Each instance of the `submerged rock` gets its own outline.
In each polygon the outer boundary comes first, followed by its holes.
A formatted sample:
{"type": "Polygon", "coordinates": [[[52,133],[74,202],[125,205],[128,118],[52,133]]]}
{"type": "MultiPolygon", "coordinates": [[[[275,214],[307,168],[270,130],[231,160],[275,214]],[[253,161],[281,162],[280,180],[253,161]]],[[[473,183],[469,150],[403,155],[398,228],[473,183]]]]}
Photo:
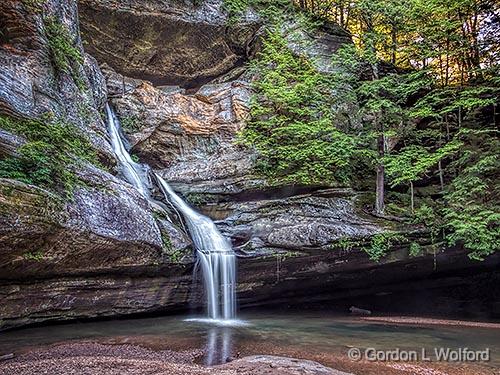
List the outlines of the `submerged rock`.
{"type": "Polygon", "coordinates": [[[352,305],[349,309],[349,310],[352,315],[370,315],[373,313],[369,310],[363,309],[353,306],[352,305]]]}

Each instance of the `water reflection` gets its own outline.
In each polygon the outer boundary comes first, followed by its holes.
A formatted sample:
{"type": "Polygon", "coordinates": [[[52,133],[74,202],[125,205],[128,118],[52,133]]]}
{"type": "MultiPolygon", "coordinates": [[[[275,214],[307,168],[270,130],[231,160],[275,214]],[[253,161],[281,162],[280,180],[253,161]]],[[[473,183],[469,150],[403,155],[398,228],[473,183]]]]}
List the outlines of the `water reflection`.
{"type": "Polygon", "coordinates": [[[225,363],[231,360],[233,353],[233,328],[229,327],[212,327],[208,329],[207,340],[204,364],[210,366],[225,363]]]}

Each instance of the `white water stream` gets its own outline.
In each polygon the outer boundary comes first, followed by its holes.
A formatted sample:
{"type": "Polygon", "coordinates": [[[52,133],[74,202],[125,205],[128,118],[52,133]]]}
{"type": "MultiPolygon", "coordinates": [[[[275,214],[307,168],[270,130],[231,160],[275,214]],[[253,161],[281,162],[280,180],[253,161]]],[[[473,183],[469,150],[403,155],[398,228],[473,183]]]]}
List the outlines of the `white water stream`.
{"type": "MultiPolygon", "coordinates": [[[[236,314],[236,297],[235,293],[236,279],[236,258],[230,243],[219,231],[211,219],[196,212],[179,196],[175,192],[161,176],[154,174],[161,191],[165,197],[183,216],[196,249],[198,258],[202,269],[205,293],[207,297],[208,317],[215,320],[223,319],[228,320],[234,319],[236,314]]],[[[124,178],[141,192],[145,197],[150,198],[150,192],[148,186],[148,169],[139,164],[134,162],[126,148],[119,121],[111,107],[107,104],[106,109],[108,121],[108,128],[113,149],[118,158],[124,178]]]]}

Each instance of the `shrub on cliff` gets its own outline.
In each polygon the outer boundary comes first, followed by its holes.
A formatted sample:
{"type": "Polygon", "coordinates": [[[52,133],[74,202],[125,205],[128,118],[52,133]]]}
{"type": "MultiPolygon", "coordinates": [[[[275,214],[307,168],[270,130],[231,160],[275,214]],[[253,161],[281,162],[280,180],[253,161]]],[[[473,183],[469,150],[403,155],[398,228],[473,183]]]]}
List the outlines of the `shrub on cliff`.
{"type": "Polygon", "coordinates": [[[0,115],[0,128],[24,137],[27,142],[17,150],[18,156],[6,158],[0,161],[0,177],[14,179],[27,183],[70,194],[76,185],[80,182],[75,173],[74,169],[82,162],[87,162],[98,164],[97,156],[88,139],[80,130],[70,124],[63,121],[45,116],[39,119],[29,120],[21,120],[2,115],[0,115]]]}
{"type": "Polygon", "coordinates": [[[341,130],[339,125],[347,123],[349,116],[342,87],[337,87],[331,76],[319,73],[312,62],[306,56],[297,56],[291,52],[277,25],[268,31],[257,59],[253,61],[251,68],[258,77],[253,84],[255,93],[251,105],[251,117],[242,133],[242,138],[245,143],[256,148],[260,154],[259,167],[261,172],[273,181],[309,184],[348,184],[353,170],[353,164],[364,152],[360,144],[360,139],[354,133],[341,130]]]}

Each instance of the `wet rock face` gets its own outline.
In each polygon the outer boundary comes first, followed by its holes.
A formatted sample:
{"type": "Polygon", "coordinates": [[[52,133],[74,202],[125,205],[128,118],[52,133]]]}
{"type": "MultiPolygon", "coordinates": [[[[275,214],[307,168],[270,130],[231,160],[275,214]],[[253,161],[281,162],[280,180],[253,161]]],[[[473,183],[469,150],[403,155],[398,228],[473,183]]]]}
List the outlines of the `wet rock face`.
{"type": "MultiPolygon", "coordinates": [[[[0,113],[20,117],[36,117],[48,111],[77,125],[89,136],[103,163],[113,169],[116,164],[101,115],[107,94],[111,96],[134,152],[214,219],[225,234],[232,239],[240,257],[238,290],[242,307],[275,304],[299,299],[308,302],[316,298],[341,298],[355,290],[356,296],[372,292],[372,285],[397,285],[400,280],[418,280],[435,274],[433,253],[409,259],[407,247],[395,249],[379,263],[373,263],[361,249],[332,250],[332,243],[342,238],[362,238],[384,230],[386,225],[355,210],[357,193],[346,191],[317,191],[317,187],[270,188],[265,181],[254,175],[255,153],[236,142],[249,111],[251,78],[235,64],[259,48],[251,45],[258,23],[251,15],[230,28],[217,0],[207,0],[195,8],[190,1],[164,0],[80,0],[80,17],[91,55],[84,55],[84,63],[77,68],[86,88],[80,89],[69,74],[57,72],[51,61],[41,13],[32,12],[19,0],[3,0],[0,4],[0,113]],[[229,70],[233,70],[192,93],[179,86],[196,86],[229,70]],[[156,87],[133,76],[176,85],[156,87]],[[207,194],[218,204],[204,205],[207,194]],[[107,62],[103,75],[97,63],[107,62]],[[113,67],[131,77],[121,76],[113,67]]],[[[190,255],[190,240],[157,205],[145,200],[132,186],[102,170],[86,165],[77,172],[86,185],[78,187],[69,201],[37,187],[10,180],[0,180],[0,324],[0,329],[36,322],[185,309],[190,301],[203,303],[203,297],[192,286],[193,259],[190,255]],[[179,264],[179,251],[186,255],[179,264]]],[[[300,38],[310,39],[314,45],[303,51],[315,59],[319,70],[328,71],[328,56],[345,37],[332,33],[312,35],[298,29],[300,38]]],[[[75,0],[46,0],[42,14],[55,17],[67,27],[81,52],[75,0]]],[[[440,270],[447,272],[470,267],[464,251],[436,255],[440,270]]],[[[14,155],[25,139],[0,130],[0,157],[14,155]]],[[[293,24],[290,28],[289,46],[300,54],[302,45],[295,45],[293,24]]]]}
{"type": "Polygon", "coordinates": [[[195,5],[191,2],[150,0],[146,1],[132,0],[79,0],[81,29],[86,43],[86,50],[98,59],[101,63],[105,62],[120,73],[131,77],[149,80],[158,85],[176,84],[186,87],[196,87],[228,71],[246,59],[247,51],[260,24],[256,18],[250,15],[237,24],[232,26],[227,24],[227,15],[222,10],[222,0],[208,0],[195,5]]]}
{"type": "MultiPolygon", "coordinates": [[[[163,220],[160,227],[155,213],[159,211],[130,185],[101,169],[83,163],[76,173],[84,183],[77,187],[70,200],[40,188],[13,180],[0,179],[0,299],[8,301],[0,311],[0,329],[14,320],[19,324],[50,319],[66,319],[70,317],[108,315],[134,310],[134,294],[147,287],[145,282],[129,294],[123,293],[115,298],[116,304],[103,302],[93,313],[91,305],[102,292],[117,293],[118,285],[125,289],[131,280],[113,281],[112,275],[155,273],[171,274],[173,280],[182,273],[167,252],[189,253],[190,240],[170,220],[163,220]],[[61,278],[70,276],[76,278],[61,284],[61,278]],[[37,294],[38,299],[30,304],[34,297],[31,293],[37,294]],[[39,279],[50,280],[45,283],[38,283],[39,279]],[[164,244],[169,237],[169,250],[164,244]],[[24,301],[22,310],[18,301],[24,301]],[[52,290],[54,285],[64,285],[52,290]]],[[[71,0],[47,0],[39,10],[29,7],[30,2],[7,0],[0,3],[2,37],[0,41],[0,114],[21,118],[35,118],[47,112],[78,127],[89,137],[103,164],[112,168],[116,165],[101,112],[108,96],[105,80],[94,58],[84,54],[79,37],[76,2],[71,0]],[[78,85],[70,74],[57,70],[52,61],[43,16],[47,18],[53,17],[68,30],[74,44],[84,58],[83,63],[75,66],[83,85],[78,85]]],[[[0,129],[0,157],[15,156],[18,148],[24,144],[24,138],[0,129]]],[[[182,303],[182,297],[164,292],[173,300],[154,302],[155,294],[150,294],[150,302],[145,302],[144,309],[154,309],[157,304],[182,303]]],[[[193,258],[185,257],[185,263],[190,264],[193,258]]]]}
{"type": "Polygon", "coordinates": [[[0,112],[17,117],[36,117],[49,111],[59,117],[66,118],[86,132],[100,155],[103,163],[110,165],[114,164],[114,157],[105,138],[105,127],[99,115],[99,110],[103,108],[106,95],[106,88],[95,59],[85,54],[79,43],[79,32],[75,21],[77,17],[77,10],[75,1],[52,0],[44,2],[43,9],[35,10],[25,2],[7,0],[0,3],[1,25],[3,37],[0,41],[0,112]],[[79,89],[70,74],[56,71],[50,59],[50,52],[42,14],[47,18],[54,17],[67,28],[77,47],[84,58],[83,65],[76,67],[85,89],[79,89]]]}
{"type": "Polygon", "coordinates": [[[73,199],[68,202],[42,189],[11,180],[0,180],[0,228],[2,240],[0,244],[0,274],[2,279],[23,279],[31,277],[41,277],[88,272],[93,273],[105,270],[112,272],[124,267],[137,266],[145,266],[165,262],[160,232],[146,201],[140,197],[135,189],[96,169],[80,172],[85,174],[89,181],[102,183],[100,188],[80,188],[75,191],[73,199]]]}
{"type": "MultiPolygon", "coordinates": [[[[158,263],[161,259],[162,240],[160,232],[147,201],[128,184],[97,168],[87,165],[80,168],[77,173],[86,184],[75,191],[73,199],[65,200],[39,188],[4,179],[0,184],[1,192],[2,240],[0,244],[3,257],[1,278],[14,276],[70,273],[93,268],[112,267],[113,263],[117,265],[158,263]],[[46,265],[23,270],[25,263],[17,261],[24,253],[39,258],[45,253],[46,265]]],[[[100,113],[107,100],[107,90],[104,78],[94,58],[84,54],[79,37],[76,1],[49,0],[39,9],[27,2],[5,1],[0,4],[4,37],[0,46],[0,114],[24,118],[37,117],[47,112],[80,128],[91,140],[93,145],[98,151],[103,163],[113,166],[115,161],[108,139],[106,127],[100,113]],[[84,57],[82,64],[74,64],[83,85],[79,86],[72,75],[58,70],[51,59],[50,47],[46,29],[46,20],[51,17],[67,30],[75,45],[84,57]]],[[[24,139],[2,130],[0,134],[0,155],[15,155],[16,149],[24,143],[24,139]]]]}
{"type": "Polygon", "coordinates": [[[65,277],[41,280],[35,283],[0,283],[0,295],[3,304],[0,319],[0,329],[42,322],[83,318],[107,317],[166,310],[173,311],[185,309],[188,305],[192,274],[190,269],[179,267],[166,270],[159,271],[149,270],[147,275],[131,272],[127,275],[115,276],[106,275],[65,277]]]}

